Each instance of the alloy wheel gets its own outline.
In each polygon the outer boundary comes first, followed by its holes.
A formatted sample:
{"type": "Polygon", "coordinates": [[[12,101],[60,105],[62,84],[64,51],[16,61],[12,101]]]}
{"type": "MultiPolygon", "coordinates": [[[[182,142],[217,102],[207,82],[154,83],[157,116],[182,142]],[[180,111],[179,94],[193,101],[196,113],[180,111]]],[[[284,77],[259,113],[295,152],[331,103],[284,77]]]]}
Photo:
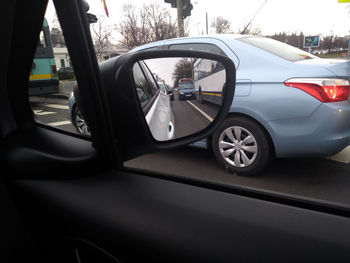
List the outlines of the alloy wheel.
{"type": "Polygon", "coordinates": [[[255,160],[257,156],[258,151],[258,147],[257,142],[253,135],[246,129],[242,127],[238,126],[233,126],[224,130],[221,134],[219,138],[219,149],[222,156],[224,160],[235,167],[247,167],[251,165],[255,160]]]}
{"type": "Polygon", "coordinates": [[[84,135],[90,135],[89,127],[88,126],[86,122],[83,118],[80,111],[78,110],[76,114],[76,126],[79,132],[80,133],[84,135]]]}

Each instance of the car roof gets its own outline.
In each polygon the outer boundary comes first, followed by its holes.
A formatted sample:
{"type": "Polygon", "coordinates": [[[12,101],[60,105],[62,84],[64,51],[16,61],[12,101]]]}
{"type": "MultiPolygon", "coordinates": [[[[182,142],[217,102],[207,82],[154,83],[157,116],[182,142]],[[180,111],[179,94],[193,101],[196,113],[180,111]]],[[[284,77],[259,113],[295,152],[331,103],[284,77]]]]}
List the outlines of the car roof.
{"type": "Polygon", "coordinates": [[[153,47],[162,46],[166,44],[166,42],[174,40],[185,40],[202,39],[206,39],[210,38],[215,39],[224,40],[236,40],[241,38],[252,37],[261,37],[263,36],[252,35],[232,34],[212,34],[208,35],[200,35],[188,37],[171,38],[171,39],[162,40],[146,44],[134,48],[129,52],[134,52],[136,51],[148,49],[153,47]]]}

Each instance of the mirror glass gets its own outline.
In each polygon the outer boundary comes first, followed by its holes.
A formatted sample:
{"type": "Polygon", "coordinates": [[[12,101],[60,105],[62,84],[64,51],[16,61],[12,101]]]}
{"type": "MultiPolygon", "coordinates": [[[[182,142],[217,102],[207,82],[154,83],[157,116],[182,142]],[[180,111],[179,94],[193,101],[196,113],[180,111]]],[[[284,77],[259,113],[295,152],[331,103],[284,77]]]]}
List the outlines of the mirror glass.
{"type": "Polygon", "coordinates": [[[185,57],[160,58],[143,60],[134,64],[133,69],[133,73],[135,85],[140,103],[144,113],[147,123],[154,138],[159,141],[166,141],[179,138],[193,134],[206,128],[214,119],[219,111],[222,99],[222,92],[226,79],[226,74],[224,66],[220,62],[213,60],[199,58],[185,57]]]}

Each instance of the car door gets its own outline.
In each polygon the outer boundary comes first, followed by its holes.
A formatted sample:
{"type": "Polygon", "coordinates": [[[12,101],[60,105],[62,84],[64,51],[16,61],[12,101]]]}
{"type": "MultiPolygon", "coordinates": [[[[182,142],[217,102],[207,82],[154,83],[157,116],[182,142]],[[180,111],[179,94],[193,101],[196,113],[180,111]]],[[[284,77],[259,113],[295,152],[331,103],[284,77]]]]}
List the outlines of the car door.
{"type": "Polygon", "coordinates": [[[151,107],[147,113],[145,113],[145,117],[152,133],[155,139],[161,141],[166,141],[174,138],[175,127],[174,120],[174,116],[171,107],[170,101],[167,93],[164,87],[160,87],[155,80],[152,73],[143,60],[140,65],[144,73],[148,83],[149,87],[151,87],[153,99],[152,100],[151,107]]]}
{"type": "Polygon", "coordinates": [[[327,261],[348,262],[350,226],[349,211],[332,204],[321,203],[316,200],[306,201],[297,196],[289,196],[253,189],[247,189],[183,177],[125,168],[118,158],[119,143],[114,144],[108,108],[104,96],[96,58],[93,51],[85,11],[80,1],[54,1],[66,39],[81,92],[81,99],[93,136],[89,139],[36,123],[33,119],[26,92],[29,72],[46,5],[46,1],[18,1],[15,5],[8,1],[6,7],[14,19],[6,20],[5,40],[11,39],[11,45],[7,43],[2,51],[10,55],[1,61],[8,74],[1,73],[2,92],[9,92],[8,96],[1,96],[3,109],[1,113],[1,145],[2,179],[29,234],[29,241],[21,243],[33,248],[27,258],[27,262],[133,262],[137,261],[164,262],[253,262],[294,262],[327,261]],[[22,66],[18,66],[18,59],[23,61],[22,66]],[[33,29],[28,32],[27,25],[33,29]],[[13,28],[13,34],[7,28],[13,28]],[[15,92],[10,87],[17,87],[15,92]]]}

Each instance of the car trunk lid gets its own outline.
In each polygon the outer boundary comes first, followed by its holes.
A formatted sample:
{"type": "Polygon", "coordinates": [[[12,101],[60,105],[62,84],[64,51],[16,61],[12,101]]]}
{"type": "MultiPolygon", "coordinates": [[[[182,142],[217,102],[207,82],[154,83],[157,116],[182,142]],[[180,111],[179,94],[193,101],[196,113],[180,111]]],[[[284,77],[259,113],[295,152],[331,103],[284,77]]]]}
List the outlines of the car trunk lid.
{"type": "Polygon", "coordinates": [[[338,77],[344,77],[348,79],[350,79],[350,60],[340,59],[324,59],[320,58],[318,59],[309,59],[296,62],[295,63],[307,65],[319,66],[320,67],[325,68],[338,77]]]}

